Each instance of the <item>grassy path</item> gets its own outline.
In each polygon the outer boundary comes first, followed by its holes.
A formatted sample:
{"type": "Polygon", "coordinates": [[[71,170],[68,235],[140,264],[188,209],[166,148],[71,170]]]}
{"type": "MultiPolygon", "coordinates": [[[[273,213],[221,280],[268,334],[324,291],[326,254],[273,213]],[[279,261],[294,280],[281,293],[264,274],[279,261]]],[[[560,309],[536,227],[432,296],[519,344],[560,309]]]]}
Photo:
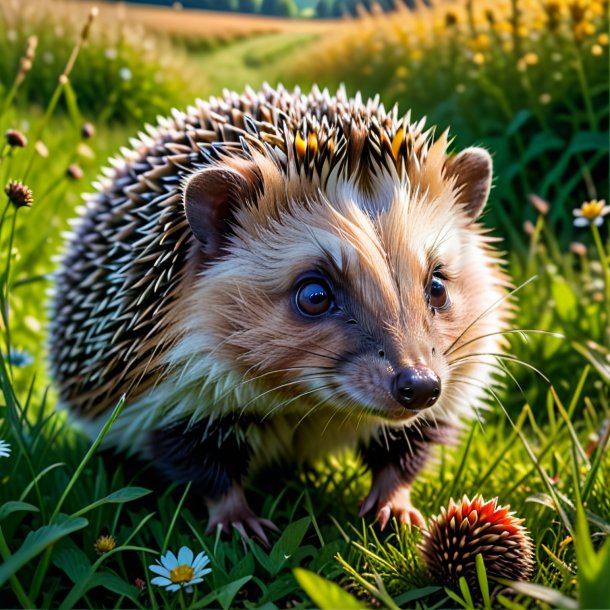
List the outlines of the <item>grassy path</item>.
{"type": "Polygon", "coordinates": [[[247,84],[256,89],[265,81],[275,86],[282,74],[286,74],[286,68],[304,48],[313,43],[320,35],[310,32],[297,34],[279,33],[266,34],[245,39],[228,45],[211,52],[193,52],[191,56],[194,64],[200,65],[207,82],[207,86],[200,96],[217,95],[225,88],[241,91],[247,84]]]}

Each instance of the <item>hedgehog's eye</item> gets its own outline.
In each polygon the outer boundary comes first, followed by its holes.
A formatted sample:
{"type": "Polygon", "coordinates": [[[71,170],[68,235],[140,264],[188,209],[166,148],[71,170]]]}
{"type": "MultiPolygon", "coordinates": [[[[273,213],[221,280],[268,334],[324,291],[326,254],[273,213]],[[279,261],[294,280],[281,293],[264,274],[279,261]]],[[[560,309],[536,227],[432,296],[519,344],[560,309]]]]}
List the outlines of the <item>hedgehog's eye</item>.
{"type": "Polygon", "coordinates": [[[432,276],[428,291],[428,298],[430,306],[433,310],[443,310],[448,308],[450,304],[450,301],[447,289],[443,278],[436,274],[432,276]]]}
{"type": "Polygon", "coordinates": [[[331,291],[326,282],[320,278],[310,278],[302,281],[299,285],[295,294],[295,304],[298,311],[303,315],[309,317],[313,317],[320,316],[328,312],[333,303],[333,299],[331,291]]]}

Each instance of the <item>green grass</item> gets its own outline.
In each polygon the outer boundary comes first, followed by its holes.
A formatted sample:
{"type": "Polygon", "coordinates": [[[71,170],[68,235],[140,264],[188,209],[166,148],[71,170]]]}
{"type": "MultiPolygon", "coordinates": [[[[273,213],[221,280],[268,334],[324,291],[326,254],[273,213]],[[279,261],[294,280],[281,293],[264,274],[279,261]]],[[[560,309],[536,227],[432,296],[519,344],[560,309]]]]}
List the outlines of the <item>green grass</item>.
{"type": "MultiPolygon", "coordinates": [[[[417,553],[420,532],[404,528],[380,534],[370,520],[357,518],[359,500],[368,492],[369,476],[352,455],[333,456],[299,472],[274,472],[253,483],[250,492],[254,508],[282,528],[269,550],[234,537],[229,540],[204,535],[206,510],[190,486],[158,486],[154,466],[95,451],[63,414],[53,412],[56,400],[45,370],[46,291],[52,284],[53,256],[61,250],[61,234],[100,166],[138,127],[98,119],[95,138],[82,140],[80,99],[87,99],[89,83],[57,90],[58,109],[45,116],[57,79],[32,72],[23,83],[50,82],[43,110],[26,104],[21,92],[0,119],[0,134],[10,127],[22,129],[30,139],[26,149],[0,150],[0,185],[21,178],[33,189],[34,206],[16,211],[8,204],[0,226],[0,387],[0,438],[12,444],[12,456],[0,459],[0,592],[3,607],[255,608],[327,607],[469,607],[469,598],[483,606],[487,597],[475,588],[450,591],[433,583],[417,553]],[[176,552],[183,545],[209,553],[212,571],[191,594],[171,594],[151,584],[148,566],[169,548],[176,552]],[[100,556],[93,549],[98,536],[106,532],[116,536],[117,548],[100,556]],[[75,162],[85,171],[82,180],[70,179],[65,171],[75,162]],[[33,145],[40,138],[50,154],[42,158],[33,145]]],[[[537,551],[533,585],[519,585],[493,598],[496,608],[609,607],[610,459],[608,455],[610,359],[607,227],[579,229],[575,237],[589,245],[585,255],[571,252],[567,235],[556,230],[558,219],[571,226],[570,213],[541,215],[522,202],[512,227],[521,242],[507,254],[509,271],[516,286],[536,276],[515,294],[519,309],[514,327],[560,333],[564,338],[534,333],[512,335],[509,353],[526,364],[507,362],[502,384],[490,396],[483,422],[468,426],[458,447],[440,449],[437,463],[415,482],[413,500],[427,518],[436,514],[450,499],[478,493],[508,505],[524,519],[537,551]],[[519,224],[526,212],[534,223],[533,233],[521,236],[519,224]]],[[[192,61],[205,75],[202,95],[275,78],[281,73],[296,80],[283,63],[311,49],[307,40],[265,36],[236,42],[207,53],[193,52],[192,61]]],[[[577,207],[571,183],[562,179],[553,186],[577,207]]],[[[492,208],[505,194],[500,180],[492,198],[492,208]]],[[[501,176],[509,166],[497,157],[496,173],[501,176]]],[[[74,68],[87,67],[88,55],[82,55],[74,68]]],[[[395,98],[387,91],[384,100],[389,103],[395,98]]],[[[541,158],[541,168],[553,160],[541,158]]]]}

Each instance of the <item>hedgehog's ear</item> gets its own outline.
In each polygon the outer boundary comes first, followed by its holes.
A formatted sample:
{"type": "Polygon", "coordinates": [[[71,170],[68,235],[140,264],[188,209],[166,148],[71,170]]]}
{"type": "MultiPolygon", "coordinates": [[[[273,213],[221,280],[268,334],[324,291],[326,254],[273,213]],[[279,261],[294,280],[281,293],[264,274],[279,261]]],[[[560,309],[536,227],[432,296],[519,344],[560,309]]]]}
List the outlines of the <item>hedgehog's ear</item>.
{"type": "Polygon", "coordinates": [[[239,203],[247,199],[252,199],[256,190],[256,184],[249,171],[243,172],[224,166],[206,168],[192,175],[185,184],[183,198],[187,220],[195,236],[202,244],[206,254],[212,257],[218,254],[225,239],[231,230],[231,222],[234,216],[234,212],[239,203]]]}
{"type": "Polygon", "coordinates": [[[448,159],[445,166],[447,176],[455,178],[455,187],[457,191],[457,202],[472,221],[476,220],[480,215],[488,198],[491,186],[492,172],[492,160],[490,155],[486,150],[476,147],[466,149],[454,157],[448,159]]]}

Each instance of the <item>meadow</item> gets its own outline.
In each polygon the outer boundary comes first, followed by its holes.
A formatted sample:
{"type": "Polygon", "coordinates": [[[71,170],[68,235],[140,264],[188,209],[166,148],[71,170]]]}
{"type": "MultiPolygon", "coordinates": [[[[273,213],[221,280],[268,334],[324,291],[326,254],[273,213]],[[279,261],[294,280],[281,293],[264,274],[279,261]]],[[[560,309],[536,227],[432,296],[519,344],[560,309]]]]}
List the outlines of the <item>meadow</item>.
{"type": "Polygon", "coordinates": [[[361,12],[360,19],[299,23],[223,16],[228,25],[194,28],[188,13],[172,12],[171,31],[163,32],[160,8],[143,27],[130,7],[70,5],[12,0],[0,6],[0,183],[5,194],[0,213],[0,545],[0,598],[2,607],[87,608],[439,608],[610,608],[610,454],[610,245],[608,241],[609,86],[608,81],[608,2],[592,0],[455,0],[392,13],[361,12]],[[456,149],[484,144],[494,155],[495,182],[483,222],[502,240],[517,308],[506,356],[498,360],[498,386],[489,389],[488,407],[481,420],[468,425],[458,447],[439,449],[437,463],[416,481],[413,500],[428,519],[462,495],[495,498],[523,518],[534,544],[535,568],[531,582],[509,583],[482,566],[475,580],[448,586],[428,571],[417,548],[422,536],[418,529],[390,527],[385,532],[357,513],[370,477],[353,454],[328,458],[313,466],[252,482],[255,509],[282,528],[268,549],[256,542],[203,534],[207,511],[190,486],[158,486],[153,466],[97,451],[101,436],[93,445],[55,408],[57,397],[46,368],[47,293],[69,222],[100,170],[145,122],[228,88],[259,87],[264,80],[307,89],[314,82],[333,90],[344,82],[350,94],[379,95],[387,108],[395,103],[443,129],[450,126],[456,149]],[[209,555],[209,573],[190,590],[169,591],[152,583],[154,561],[183,547],[209,555]]]}

